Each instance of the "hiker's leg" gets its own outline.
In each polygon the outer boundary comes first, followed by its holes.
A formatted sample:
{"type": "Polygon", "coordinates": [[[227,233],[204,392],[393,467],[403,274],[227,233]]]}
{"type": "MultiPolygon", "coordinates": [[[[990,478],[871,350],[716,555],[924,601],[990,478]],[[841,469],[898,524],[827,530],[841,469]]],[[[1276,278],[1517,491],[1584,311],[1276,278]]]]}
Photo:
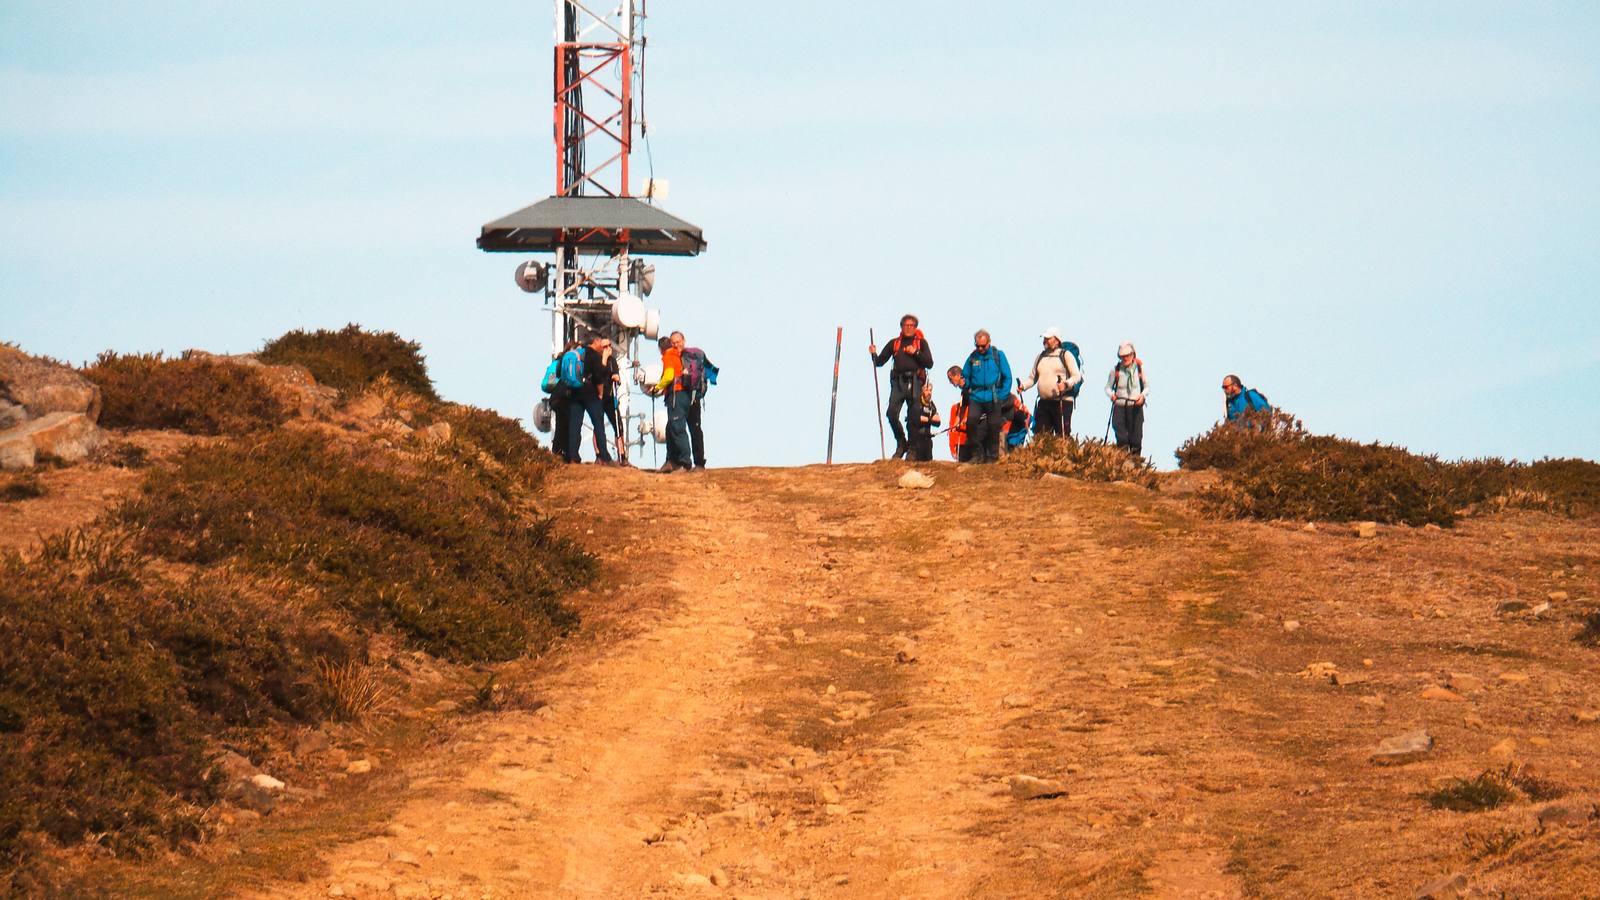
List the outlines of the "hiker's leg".
{"type": "Polygon", "coordinates": [[[583,421],[586,408],[582,399],[575,393],[568,402],[568,427],[566,456],[569,462],[576,463],[581,461],[580,453],[583,421]]]}
{"type": "Polygon", "coordinates": [[[687,418],[690,396],[686,391],[676,390],[671,393],[668,405],[669,411],[669,458],[676,452],[675,462],[682,466],[692,467],[693,461],[687,425],[687,418]]]}
{"type": "Polygon", "coordinates": [[[597,397],[585,398],[584,405],[593,430],[595,441],[595,454],[597,461],[605,463],[611,462],[612,458],[608,445],[605,410],[602,405],[602,401],[597,397]]]}
{"type": "Polygon", "coordinates": [[[1142,443],[1144,420],[1144,408],[1140,406],[1130,407],[1129,426],[1129,445],[1132,452],[1135,456],[1142,456],[1142,443]]]}
{"type": "Polygon", "coordinates": [[[1116,447],[1125,449],[1129,446],[1128,441],[1128,411],[1130,407],[1119,405],[1114,405],[1112,419],[1116,447]]]}
{"type": "Polygon", "coordinates": [[[1071,436],[1071,424],[1072,416],[1076,403],[1068,399],[1061,402],[1061,419],[1059,435],[1064,438],[1071,436]]]}
{"type": "Polygon", "coordinates": [[[1060,425],[1060,400],[1053,400],[1039,399],[1034,410],[1035,420],[1034,430],[1036,434],[1046,434],[1059,435],[1061,430],[1060,425]]]}
{"type": "Polygon", "coordinates": [[[885,414],[896,442],[897,454],[902,454],[907,444],[907,435],[902,422],[904,410],[913,401],[908,391],[903,385],[903,379],[891,373],[889,399],[885,414]]]}
{"type": "Polygon", "coordinates": [[[551,405],[554,419],[553,431],[551,437],[551,451],[564,461],[571,462],[568,455],[567,438],[570,418],[568,408],[568,404],[565,398],[552,397],[551,405]]]}
{"type": "Polygon", "coordinates": [[[697,394],[691,394],[686,416],[688,432],[690,439],[692,460],[694,465],[701,468],[705,468],[706,462],[702,424],[702,404],[703,398],[697,394]]]}

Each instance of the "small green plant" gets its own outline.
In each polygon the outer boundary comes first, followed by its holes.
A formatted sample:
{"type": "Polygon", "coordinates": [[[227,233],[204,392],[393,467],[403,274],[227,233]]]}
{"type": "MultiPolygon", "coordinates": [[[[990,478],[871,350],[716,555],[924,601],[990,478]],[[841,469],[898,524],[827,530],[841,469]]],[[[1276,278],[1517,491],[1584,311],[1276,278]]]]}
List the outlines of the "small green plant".
{"type": "Polygon", "coordinates": [[[1460,812],[1474,812],[1496,808],[1515,799],[1516,793],[1503,770],[1487,770],[1472,778],[1453,778],[1446,783],[1421,795],[1433,809],[1442,809],[1460,812]]]}
{"type": "Polygon", "coordinates": [[[1157,476],[1148,461],[1107,443],[1092,439],[1060,438],[1053,435],[1040,435],[1026,446],[1003,456],[1003,465],[1030,475],[1056,475],[1088,481],[1104,482],[1127,481],[1153,488],[1157,483],[1157,476]]]}
{"type": "Polygon", "coordinates": [[[397,386],[429,400],[438,400],[419,344],[405,340],[392,332],[370,332],[353,323],[340,330],[291,331],[267,343],[257,357],[263,362],[277,365],[298,364],[307,368],[318,382],[348,394],[354,394],[378,381],[381,376],[386,376],[397,386]]]}
{"type": "Polygon", "coordinates": [[[106,351],[80,373],[101,387],[103,407],[99,423],[108,427],[132,429],[172,429],[200,435],[238,435],[266,431],[286,421],[291,415],[259,372],[248,367],[191,356],[166,359],[161,353],[121,355],[106,351]]]}
{"type": "Polygon", "coordinates": [[[49,493],[48,489],[41,483],[36,475],[32,473],[0,476],[0,502],[13,502],[43,497],[49,493]]]}

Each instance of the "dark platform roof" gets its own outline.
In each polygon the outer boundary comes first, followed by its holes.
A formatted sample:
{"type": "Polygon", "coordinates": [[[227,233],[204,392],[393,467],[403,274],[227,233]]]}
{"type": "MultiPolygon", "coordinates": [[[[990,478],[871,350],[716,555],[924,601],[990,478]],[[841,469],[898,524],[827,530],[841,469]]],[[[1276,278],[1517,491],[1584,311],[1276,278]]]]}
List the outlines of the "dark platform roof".
{"type": "Polygon", "coordinates": [[[598,251],[618,248],[622,245],[616,232],[625,229],[629,232],[628,248],[629,254],[694,256],[703,251],[706,245],[701,229],[637,199],[629,197],[581,197],[551,197],[484,225],[476,244],[481,250],[493,252],[553,252],[561,242],[576,242],[582,248],[598,251]]]}

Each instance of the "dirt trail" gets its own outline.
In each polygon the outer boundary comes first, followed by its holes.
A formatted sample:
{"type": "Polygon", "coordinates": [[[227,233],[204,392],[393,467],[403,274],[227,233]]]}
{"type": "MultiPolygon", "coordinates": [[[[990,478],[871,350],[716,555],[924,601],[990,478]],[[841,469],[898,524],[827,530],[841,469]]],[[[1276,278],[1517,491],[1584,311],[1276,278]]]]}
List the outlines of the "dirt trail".
{"type": "MultiPolygon", "coordinates": [[[[1560,860],[1561,876],[1525,893],[1559,895],[1598,871],[1595,827],[1528,839],[1538,855],[1474,860],[1464,847],[1461,815],[1431,811],[1412,796],[1431,776],[1476,774],[1488,745],[1514,732],[1543,765],[1580,793],[1600,780],[1599,731],[1570,719],[1572,710],[1599,705],[1583,674],[1594,658],[1549,628],[1509,626],[1481,612],[1505,591],[1538,591],[1556,559],[1579,594],[1597,572],[1595,528],[1511,544],[1493,565],[1480,561],[1498,533],[1487,526],[1444,536],[1399,529],[1375,543],[1284,527],[1204,522],[1174,500],[1131,486],[1017,479],[992,471],[936,466],[933,490],[897,490],[898,467],[885,465],[667,475],[587,468],[563,472],[553,489],[568,529],[601,551],[610,571],[591,607],[625,609],[622,637],[576,648],[538,686],[547,708],[473,717],[449,752],[410,764],[410,797],[383,832],[330,848],[323,877],[264,887],[258,896],[463,897],[705,895],[796,897],[1406,895],[1439,876],[1462,870],[1484,885],[1526,884],[1530,869],[1560,860]],[[1436,759],[1380,770],[1365,760],[1376,740],[1422,723],[1440,739],[1436,759]],[[1487,687],[1460,705],[1416,699],[1427,678],[1474,670],[1487,687]],[[1363,671],[1362,657],[1378,657],[1364,686],[1343,689],[1294,674],[1312,660],[1363,671]],[[1058,795],[1021,801],[1007,784],[1017,774],[1051,780],[1058,795]],[[1506,664],[1537,684],[1498,678],[1506,664]],[[1429,608],[1444,593],[1453,606],[1436,617],[1429,608]],[[668,603],[638,605],[664,587],[668,603]]],[[[1516,827],[1531,810],[1490,812],[1495,826],[1516,827]]]]}

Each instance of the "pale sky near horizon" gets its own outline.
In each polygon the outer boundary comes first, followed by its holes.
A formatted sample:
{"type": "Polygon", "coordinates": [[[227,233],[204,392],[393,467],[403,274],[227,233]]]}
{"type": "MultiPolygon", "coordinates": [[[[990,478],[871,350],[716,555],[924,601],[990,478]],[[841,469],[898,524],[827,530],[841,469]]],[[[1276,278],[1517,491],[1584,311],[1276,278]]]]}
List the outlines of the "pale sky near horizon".
{"type": "MultiPolygon", "coordinates": [[[[712,465],[801,464],[823,458],[835,325],[846,327],[836,460],[875,459],[878,435],[865,353],[868,326],[889,336],[902,311],[920,313],[941,370],[965,356],[973,329],[986,326],[1019,370],[1033,357],[1042,328],[1056,324],[1083,346],[1091,384],[1074,423],[1079,434],[1101,435],[1108,407],[1099,389],[1120,340],[1135,341],[1152,378],[1145,451],[1168,468],[1174,446],[1219,418],[1221,377],[1231,370],[1319,430],[1455,457],[1600,457],[1600,4],[1540,2],[1017,4],[975,15],[973,3],[748,3],[651,2],[647,97],[654,171],[673,185],[665,209],[704,228],[710,250],[698,259],[661,261],[655,305],[723,368],[706,413],[712,465]]],[[[517,257],[475,250],[480,225],[552,193],[550,3],[174,2],[138,5],[0,0],[0,340],[80,363],[103,349],[248,351],[288,329],[361,323],[421,341],[443,395],[526,418],[549,340],[548,315],[511,284],[517,257]]]]}

